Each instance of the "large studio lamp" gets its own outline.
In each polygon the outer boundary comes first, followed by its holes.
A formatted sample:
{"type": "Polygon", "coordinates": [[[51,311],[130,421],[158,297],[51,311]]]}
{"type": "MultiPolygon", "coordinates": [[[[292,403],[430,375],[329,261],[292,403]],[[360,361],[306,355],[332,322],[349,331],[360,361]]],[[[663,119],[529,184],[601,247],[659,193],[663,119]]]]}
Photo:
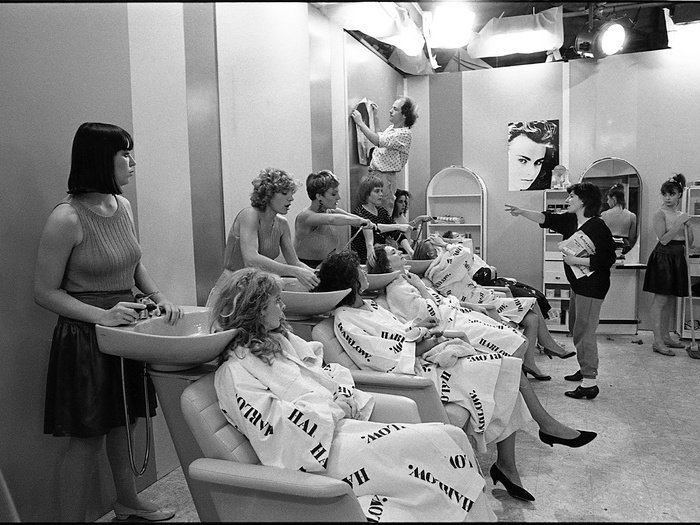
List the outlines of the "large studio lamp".
{"type": "Polygon", "coordinates": [[[623,47],[626,35],[624,26],[617,21],[605,20],[589,20],[577,36],[575,42],[575,50],[582,58],[602,58],[619,52],[623,47]]]}

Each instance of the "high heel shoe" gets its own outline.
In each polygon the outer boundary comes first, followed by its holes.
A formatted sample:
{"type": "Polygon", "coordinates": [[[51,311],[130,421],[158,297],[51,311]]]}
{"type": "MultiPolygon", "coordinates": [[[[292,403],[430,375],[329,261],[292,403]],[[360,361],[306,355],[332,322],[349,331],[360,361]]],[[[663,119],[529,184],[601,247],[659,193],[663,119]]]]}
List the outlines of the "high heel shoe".
{"type": "Polygon", "coordinates": [[[118,502],[115,502],[114,507],[115,516],[117,520],[122,521],[126,520],[131,517],[135,517],[151,521],[164,521],[172,519],[175,515],[174,511],[170,509],[162,508],[151,511],[132,509],[123,505],[118,502]]]}
{"type": "Polygon", "coordinates": [[[565,396],[577,399],[585,398],[590,399],[594,399],[599,393],[599,389],[597,385],[590,387],[586,387],[578,386],[575,390],[571,391],[566,391],[565,396]]]}
{"type": "Polygon", "coordinates": [[[573,448],[577,448],[585,445],[591,442],[597,435],[597,433],[588,431],[578,430],[580,434],[578,437],[571,439],[565,439],[545,433],[540,430],[539,433],[539,437],[542,442],[551,446],[552,447],[556,444],[561,444],[573,448]]]}
{"type": "Polygon", "coordinates": [[[545,374],[539,375],[537,374],[528,367],[526,365],[522,365],[522,370],[527,378],[527,374],[529,374],[535,378],[536,380],[543,381],[547,381],[551,380],[551,376],[549,375],[543,375],[545,374]]]}
{"type": "Polygon", "coordinates": [[[561,359],[567,359],[576,355],[576,351],[572,351],[567,353],[559,354],[555,352],[544,347],[543,346],[543,351],[551,360],[553,356],[554,357],[557,357],[561,359]]]}
{"type": "Polygon", "coordinates": [[[528,491],[510,481],[494,463],[489,471],[494,485],[499,481],[502,483],[508,494],[515,498],[527,501],[534,501],[535,499],[528,491]]]}

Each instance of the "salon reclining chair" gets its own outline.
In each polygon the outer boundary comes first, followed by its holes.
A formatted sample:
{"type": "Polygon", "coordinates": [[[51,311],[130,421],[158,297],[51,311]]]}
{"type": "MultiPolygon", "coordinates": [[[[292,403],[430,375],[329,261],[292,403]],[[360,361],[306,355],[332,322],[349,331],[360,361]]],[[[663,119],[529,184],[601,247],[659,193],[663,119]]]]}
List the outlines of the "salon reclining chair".
{"type": "MultiPolygon", "coordinates": [[[[181,406],[185,420],[205,456],[182,468],[188,468],[192,483],[204,488],[197,493],[206,493],[213,503],[214,515],[200,517],[201,522],[214,521],[359,521],[366,522],[366,518],[350,486],[343,481],[321,475],[261,465],[248,439],[231,425],[220,410],[214,384],[214,372],[187,386],[181,397],[181,406]]],[[[421,422],[416,404],[411,399],[374,393],[376,404],[371,417],[372,421],[415,423],[421,422]]]]}
{"type": "Polygon", "coordinates": [[[416,402],[422,422],[438,422],[449,423],[463,429],[469,420],[469,411],[455,403],[447,403],[443,404],[435,386],[431,380],[424,377],[374,371],[360,370],[345,351],[335,335],[333,324],[333,318],[329,317],[318,323],[312,330],[312,338],[323,344],[324,363],[338,363],[350,369],[357,387],[367,392],[378,392],[404,396],[412,399],[416,402]]]}

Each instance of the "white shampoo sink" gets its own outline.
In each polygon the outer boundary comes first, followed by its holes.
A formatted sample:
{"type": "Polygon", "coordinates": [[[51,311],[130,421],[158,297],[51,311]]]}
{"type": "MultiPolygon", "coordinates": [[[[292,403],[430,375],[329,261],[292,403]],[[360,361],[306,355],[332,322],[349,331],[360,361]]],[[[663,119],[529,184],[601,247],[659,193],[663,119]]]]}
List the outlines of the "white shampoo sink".
{"type": "Polygon", "coordinates": [[[174,325],[167,324],[164,316],[142,320],[130,325],[112,327],[96,325],[96,332],[99,348],[104,353],[150,363],[155,370],[172,371],[192,368],[215,359],[223,350],[235,334],[234,330],[213,333],[209,333],[209,307],[181,306],[184,316],[174,325]]]}

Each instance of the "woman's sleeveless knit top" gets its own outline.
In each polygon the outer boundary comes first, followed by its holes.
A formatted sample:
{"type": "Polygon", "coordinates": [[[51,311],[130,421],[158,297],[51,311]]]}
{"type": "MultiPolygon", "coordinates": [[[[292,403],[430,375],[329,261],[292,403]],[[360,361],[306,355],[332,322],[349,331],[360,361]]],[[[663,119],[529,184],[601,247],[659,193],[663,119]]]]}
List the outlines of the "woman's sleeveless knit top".
{"type": "Polygon", "coordinates": [[[73,207],[78,215],[83,233],[83,238],[80,244],[74,247],[67,262],[63,280],[62,288],[68,292],[107,291],[129,290],[135,285],[134,276],[135,269],[141,258],[141,250],[137,240],[133,223],[123,203],[117,198],[117,211],[110,217],[102,216],[92,211],[76,199],[71,199],[58,205],[68,204],[73,207]]]}
{"type": "MultiPolygon", "coordinates": [[[[259,224],[258,235],[258,253],[273,260],[277,258],[280,254],[280,242],[282,234],[282,228],[279,216],[275,216],[273,223],[272,228],[269,232],[263,232],[262,225],[259,224]]],[[[237,215],[230,230],[224,257],[224,268],[232,272],[245,267],[240,245],[240,236],[235,234],[235,228],[238,215],[237,215]]]]}

